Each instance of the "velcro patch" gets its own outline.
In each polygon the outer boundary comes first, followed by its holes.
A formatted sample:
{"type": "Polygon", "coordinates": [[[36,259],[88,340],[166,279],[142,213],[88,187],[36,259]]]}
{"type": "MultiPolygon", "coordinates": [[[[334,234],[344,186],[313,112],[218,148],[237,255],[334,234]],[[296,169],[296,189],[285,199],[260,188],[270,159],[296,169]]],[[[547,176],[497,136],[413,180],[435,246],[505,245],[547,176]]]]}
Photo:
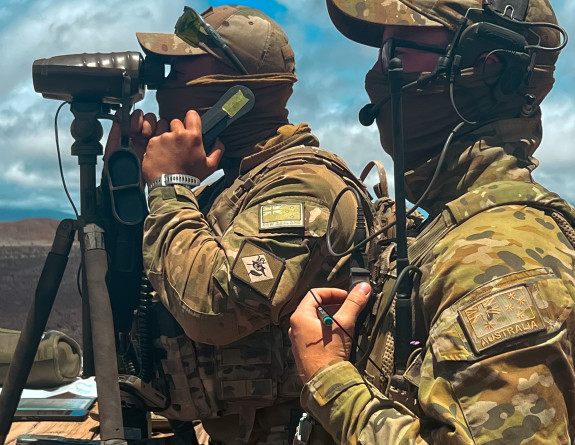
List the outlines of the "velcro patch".
{"type": "Polygon", "coordinates": [[[259,206],[259,226],[260,230],[294,227],[304,227],[304,211],[302,203],[283,203],[281,204],[264,204],[259,206]]]}
{"type": "Polygon", "coordinates": [[[271,295],[280,279],[285,268],[285,264],[284,260],[246,240],[242,245],[239,251],[232,268],[232,275],[239,279],[264,296],[271,301],[271,295]]]}
{"type": "Polygon", "coordinates": [[[546,329],[544,323],[531,293],[526,286],[518,286],[483,298],[477,302],[458,311],[461,324],[476,352],[479,353],[497,344],[528,334],[546,329]]]}

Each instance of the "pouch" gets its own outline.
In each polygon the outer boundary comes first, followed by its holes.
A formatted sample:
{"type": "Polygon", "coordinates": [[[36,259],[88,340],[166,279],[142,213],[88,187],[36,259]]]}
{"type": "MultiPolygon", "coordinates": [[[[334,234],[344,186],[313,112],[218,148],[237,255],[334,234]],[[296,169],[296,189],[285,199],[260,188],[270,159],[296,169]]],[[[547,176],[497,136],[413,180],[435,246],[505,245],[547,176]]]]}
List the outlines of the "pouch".
{"type": "MultiPolygon", "coordinates": [[[[82,353],[79,344],[69,336],[59,331],[51,330],[45,332],[41,340],[29,375],[25,387],[31,389],[44,389],[59,386],[70,382],[77,378],[80,373],[82,353]]],[[[20,331],[0,329],[0,386],[3,385],[19,339],[20,331]]]]}

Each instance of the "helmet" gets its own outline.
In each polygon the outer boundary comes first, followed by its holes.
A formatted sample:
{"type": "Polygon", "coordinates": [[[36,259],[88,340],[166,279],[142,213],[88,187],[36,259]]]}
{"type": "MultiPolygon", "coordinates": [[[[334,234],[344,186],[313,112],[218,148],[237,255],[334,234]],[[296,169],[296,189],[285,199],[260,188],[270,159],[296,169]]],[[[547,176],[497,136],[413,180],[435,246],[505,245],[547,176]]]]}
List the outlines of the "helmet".
{"type": "MultiPolygon", "coordinates": [[[[485,4],[499,12],[519,11],[516,15],[524,15],[524,22],[531,23],[557,24],[557,20],[549,0],[527,0],[526,9],[521,0],[361,0],[326,0],[331,20],[339,31],[348,38],[362,44],[377,47],[381,46],[384,26],[389,25],[431,27],[443,26],[454,32],[459,26],[462,19],[470,8],[482,9],[485,4]]],[[[539,26],[524,26],[522,33],[534,44],[538,44],[545,48],[558,48],[562,42],[559,31],[551,27],[539,26]]],[[[537,57],[538,64],[552,65],[556,60],[559,51],[549,52],[545,51],[537,57]]]]}

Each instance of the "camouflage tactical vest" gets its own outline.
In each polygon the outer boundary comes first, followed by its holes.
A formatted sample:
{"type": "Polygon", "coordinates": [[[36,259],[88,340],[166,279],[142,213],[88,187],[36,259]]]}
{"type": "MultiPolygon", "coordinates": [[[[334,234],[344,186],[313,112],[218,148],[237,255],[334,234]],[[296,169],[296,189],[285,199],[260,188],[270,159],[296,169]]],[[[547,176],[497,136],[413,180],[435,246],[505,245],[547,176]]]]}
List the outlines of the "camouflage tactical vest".
{"type": "MultiPolygon", "coordinates": [[[[155,383],[164,393],[169,395],[171,403],[166,410],[158,412],[170,419],[189,421],[237,413],[244,415],[251,410],[272,405],[283,400],[298,399],[302,387],[297,372],[288,337],[289,319],[285,316],[279,325],[271,324],[233,343],[223,346],[215,346],[194,342],[187,337],[164,308],[158,305],[159,329],[157,345],[160,365],[155,383]]],[[[371,205],[371,199],[361,181],[356,178],[337,155],[315,147],[298,146],[285,149],[240,177],[217,197],[206,217],[217,239],[223,235],[250,200],[250,190],[266,177],[267,173],[280,166],[316,163],[324,165],[361,193],[363,207],[371,205]]],[[[368,225],[372,224],[369,211],[368,225]]]]}
{"type": "MultiPolygon", "coordinates": [[[[495,207],[515,204],[529,206],[543,211],[553,218],[571,244],[575,246],[575,209],[557,195],[536,184],[513,181],[502,181],[478,188],[445,205],[445,209],[415,237],[408,240],[408,253],[411,264],[421,268],[431,266],[422,263],[440,240],[459,225],[482,212],[495,207]]],[[[423,350],[415,351],[404,375],[394,377],[394,332],[395,324],[394,301],[388,301],[397,277],[395,273],[394,250],[393,244],[382,251],[377,259],[375,268],[372,272],[373,283],[376,299],[367,330],[376,336],[370,356],[379,366],[366,362],[363,367],[366,378],[388,396],[403,403],[417,413],[416,396],[420,378],[419,371],[423,350]],[[377,332],[371,332],[376,325],[377,332]]],[[[429,327],[418,300],[412,297],[414,320],[412,330],[412,339],[419,342],[424,349],[429,327]]]]}

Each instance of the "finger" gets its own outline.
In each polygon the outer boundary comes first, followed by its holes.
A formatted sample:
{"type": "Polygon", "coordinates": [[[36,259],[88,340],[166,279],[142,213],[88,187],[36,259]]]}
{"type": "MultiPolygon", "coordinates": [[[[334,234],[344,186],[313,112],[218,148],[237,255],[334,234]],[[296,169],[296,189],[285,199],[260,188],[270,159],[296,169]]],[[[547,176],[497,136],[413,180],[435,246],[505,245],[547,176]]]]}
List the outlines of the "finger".
{"type": "Polygon", "coordinates": [[[340,303],[344,301],[347,294],[345,290],[334,288],[315,288],[317,289],[310,290],[304,297],[300,303],[296,311],[303,315],[307,315],[316,317],[317,309],[321,303],[322,307],[327,304],[334,304],[334,302],[339,301],[340,303]]]}
{"type": "Polygon", "coordinates": [[[174,132],[184,130],[185,128],[184,124],[181,120],[177,119],[174,119],[170,122],[169,127],[170,131],[174,132]]]}
{"type": "Polygon", "coordinates": [[[352,289],[340,308],[334,316],[342,324],[349,324],[354,325],[360,313],[367,304],[371,293],[371,287],[366,281],[358,284],[352,289]]]}
{"type": "Polygon", "coordinates": [[[323,306],[328,305],[341,305],[346,299],[348,295],[348,292],[342,289],[336,288],[316,288],[318,289],[313,289],[314,293],[318,298],[323,306]]]}
{"type": "Polygon", "coordinates": [[[143,114],[142,110],[138,109],[137,109],[132,113],[130,121],[130,134],[132,137],[140,135],[142,131],[143,121],[143,114]]]}
{"type": "Polygon", "coordinates": [[[154,136],[156,131],[157,121],[157,116],[153,113],[148,113],[143,117],[142,128],[142,136],[148,139],[154,136]]]}
{"type": "Polygon", "coordinates": [[[206,164],[209,169],[215,171],[217,168],[222,158],[225,151],[225,147],[223,143],[222,143],[218,138],[214,144],[213,149],[206,158],[206,164]]]}
{"type": "Polygon", "coordinates": [[[157,122],[155,136],[158,136],[169,131],[170,131],[170,124],[169,122],[163,119],[161,119],[157,122]]]}
{"type": "Polygon", "coordinates": [[[187,129],[192,129],[197,128],[200,134],[201,134],[202,125],[201,124],[201,119],[198,113],[194,110],[189,110],[186,114],[184,121],[185,127],[187,129]]]}

